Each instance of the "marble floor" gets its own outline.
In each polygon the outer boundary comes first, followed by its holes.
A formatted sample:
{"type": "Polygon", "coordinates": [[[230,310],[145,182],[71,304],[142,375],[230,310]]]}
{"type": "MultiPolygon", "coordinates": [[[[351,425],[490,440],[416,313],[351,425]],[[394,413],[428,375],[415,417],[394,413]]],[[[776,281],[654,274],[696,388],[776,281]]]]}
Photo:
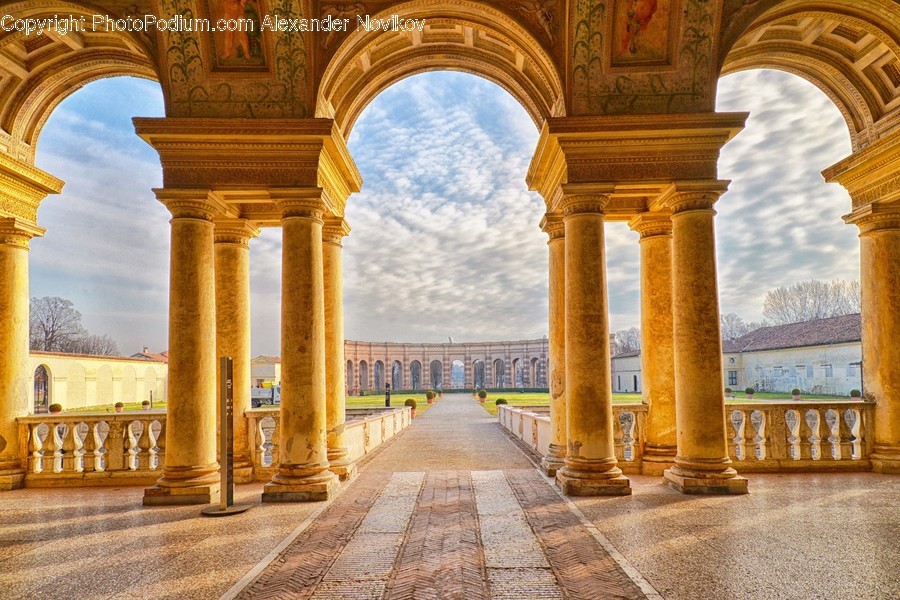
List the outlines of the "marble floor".
{"type": "Polygon", "coordinates": [[[4,599],[294,597],[339,598],[470,598],[635,597],[699,599],[761,598],[900,599],[900,476],[857,474],[749,475],[751,493],[745,496],[695,497],[678,494],[655,478],[632,476],[632,497],[563,499],[533,468],[529,458],[470,396],[446,396],[363,465],[359,478],[343,486],[336,500],[312,504],[260,504],[261,483],[237,487],[235,501],[254,505],[248,513],[228,518],[202,518],[197,507],[142,507],[142,488],[29,489],[0,493],[0,597],[4,599]],[[278,567],[295,564],[309,572],[307,583],[287,594],[275,591],[278,567]],[[331,552],[316,576],[313,558],[331,552]],[[377,551],[380,542],[394,554],[377,551]]]}

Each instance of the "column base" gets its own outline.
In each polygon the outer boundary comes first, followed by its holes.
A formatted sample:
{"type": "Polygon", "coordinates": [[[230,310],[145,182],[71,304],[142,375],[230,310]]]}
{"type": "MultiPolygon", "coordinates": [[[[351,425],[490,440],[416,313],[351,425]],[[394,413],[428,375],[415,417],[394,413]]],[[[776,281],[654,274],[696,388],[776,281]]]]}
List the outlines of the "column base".
{"type": "Polygon", "coordinates": [[[337,476],[341,482],[347,481],[355,477],[357,470],[356,462],[348,459],[348,450],[345,448],[329,448],[327,455],[329,466],[329,470],[337,476]]]}
{"type": "Polygon", "coordinates": [[[606,476],[602,473],[590,474],[595,476],[584,477],[584,472],[580,472],[578,477],[572,476],[571,472],[567,467],[563,467],[556,472],[556,482],[561,491],[568,496],[618,496],[631,495],[630,479],[620,474],[606,476]]]}
{"type": "Polygon", "coordinates": [[[712,476],[707,477],[679,475],[671,469],[666,469],[663,474],[665,483],[670,487],[684,494],[713,495],[739,495],[749,493],[747,479],[737,475],[727,478],[719,478],[712,476]]]}
{"type": "Polygon", "coordinates": [[[872,471],[876,473],[889,474],[900,474],[900,448],[896,448],[887,446],[876,446],[869,458],[872,464],[872,471]]]}
{"type": "Polygon", "coordinates": [[[675,465],[676,448],[654,447],[645,447],[641,459],[641,474],[651,476],[663,476],[665,470],[669,469],[675,465]]]}
{"type": "Polygon", "coordinates": [[[24,483],[26,472],[24,469],[4,469],[0,471],[0,491],[10,491],[24,488],[24,483]]]}
{"type": "Polygon", "coordinates": [[[253,464],[247,465],[235,465],[233,470],[234,482],[237,484],[245,484],[253,482],[253,464]]]}
{"type": "Polygon", "coordinates": [[[143,500],[143,506],[167,506],[178,505],[211,504],[219,501],[220,495],[220,484],[183,487],[171,487],[155,486],[145,489],[143,500]]]}
{"type": "Polygon", "coordinates": [[[326,471],[326,472],[310,477],[308,482],[304,482],[303,478],[288,482],[276,481],[278,475],[269,483],[265,485],[262,495],[262,502],[300,502],[323,501],[328,500],[333,497],[339,482],[338,476],[333,473],[326,471]]]}
{"type": "Polygon", "coordinates": [[[564,457],[561,457],[550,454],[544,456],[541,462],[540,469],[547,477],[556,477],[558,471],[565,466],[564,457]]]}

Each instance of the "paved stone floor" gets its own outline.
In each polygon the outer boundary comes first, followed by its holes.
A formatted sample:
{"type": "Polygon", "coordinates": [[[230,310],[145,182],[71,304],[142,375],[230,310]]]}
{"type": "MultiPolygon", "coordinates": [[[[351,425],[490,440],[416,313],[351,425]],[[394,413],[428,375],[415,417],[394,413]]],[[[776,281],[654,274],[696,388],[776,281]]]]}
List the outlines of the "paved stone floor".
{"type": "Polygon", "coordinates": [[[657,478],[632,477],[633,497],[565,499],[535,470],[528,458],[470,396],[446,396],[363,464],[359,476],[327,504],[259,504],[261,484],[238,486],[237,501],[255,505],[248,513],[225,519],[201,518],[197,507],[142,507],[140,488],[23,490],[0,494],[0,598],[405,598],[724,598],[900,598],[900,477],[869,474],[823,475],[750,475],[751,494],[739,497],[687,497],[664,487],[657,478]]]}

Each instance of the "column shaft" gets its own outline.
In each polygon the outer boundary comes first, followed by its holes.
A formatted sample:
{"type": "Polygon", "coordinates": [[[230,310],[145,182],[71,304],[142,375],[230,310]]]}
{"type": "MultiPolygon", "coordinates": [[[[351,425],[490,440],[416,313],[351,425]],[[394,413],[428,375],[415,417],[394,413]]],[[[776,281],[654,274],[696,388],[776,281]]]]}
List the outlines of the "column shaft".
{"type": "Polygon", "coordinates": [[[548,454],[543,457],[541,467],[547,476],[553,477],[564,464],[567,445],[566,413],[565,342],[565,258],[564,227],[561,215],[546,215],[542,228],[550,237],[548,242],[549,254],[549,347],[551,440],[548,454]]]}
{"type": "Polygon", "coordinates": [[[172,212],[171,224],[169,330],[168,397],[166,429],[166,458],[163,473],[156,486],[146,489],[143,501],[145,505],[210,503],[217,500],[220,486],[216,453],[216,334],[213,215],[216,209],[209,202],[205,191],[157,190],[157,196],[172,212]]]}
{"type": "Polygon", "coordinates": [[[258,230],[248,225],[246,221],[216,221],[215,228],[216,327],[217,357],[227,356],[233,358],[234,446],[234,475],[236,483],[249,483],[253,477],[252,451],[249,446],[248,423],[243,413],[251,408],[250,394],[251,384],[251,345],[249,262],[249,238],[258,235],[258,230]]]}
{"type": "MultiPolygon", "coordinates": [[[[343,220],[328,221],[324,229],[323,238],[324,302],[326,362],[326,405],[327,455],[331,471],[337,474],[342,481],[352,477],[356,470],[355,463],[348,459],[348,451],[345,440],[345,390],[344,325],[342,283],[342,238],[350,232],[343,220]]],[[[392,387],[397,387],[396,381],[392,387]]]]}
{"type": "Polygon", "coordinates": [[[557,472],[557,481],[564,493],[571,495],[625,495],[631,493],[629,480],[620,473],[614,453],[610,361],[608,338],[608,321],[603,208],[608,198],[601,196],[564,199],[565,255],[565,337],[567,432],[568,447],[564,467],[557,472]]]}
{"type": "Polygon", "coordinates": [[[265,485],[262,501],[296,501],[327,500],[332,494],[339,478],[330,471],[327,456],[324,283],[322,243],[322,209],[318,197],[278,200],[282,209],[283,245],[282,268],[282,396],[278,469],[271,482],[265,485]]]}
{"type": "Polygon", "coordinates": [[[18,489],[24,485],[25,467],[21,460],[20,443],[27,441],[19,439],[16,418],[29,413],[28,398],[28,386],[32,384],[28,361],[29,351],[29,305],[28,242],[34,235],[42,235],[43,230],[37,227],[12,218],[0,218],[0,490],[18,489]]]}
{"type": "Polygon", "coordinates": [[[722,354],[720,334],[716,269],[713,204],[722,190],[711,192],[677,193],[673,204],[673,325],[675,344],[675,377],[677,454],[674,467],[665,471],[666,481],[683,493],[747,493],[747,480],[737,476],[727,453],[725,414],[722,377],[722,354]]]}
{"type": "Polygon", "coordinates": [[[864,218],[857,222],[860,228],[863,381],[865,396],[875,398],[874,441],[871,456],[874,471],[885,473],[900,473],[900,342],[900,238],[900,211],[864,218]]]}
{"type": "Polygon", "coordinates": [[[649,406],[643,434],[642,475],[661,475],[665,469],[673,466],[676,453],[676,416],[672,295],[672,225],[669,213],[645,213],[632,220],[631,227],[640,234],[641,280],[641,361],[643,402],[649,406]]]}

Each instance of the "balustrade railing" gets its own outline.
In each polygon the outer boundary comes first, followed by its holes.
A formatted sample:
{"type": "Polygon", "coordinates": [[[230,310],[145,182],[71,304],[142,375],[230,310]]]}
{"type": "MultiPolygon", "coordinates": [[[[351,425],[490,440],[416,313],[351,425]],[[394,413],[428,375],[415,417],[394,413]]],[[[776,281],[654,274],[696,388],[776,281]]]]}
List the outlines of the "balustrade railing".
{"type": "Polygon", "coordinates": [[[106,479],[138,484],[151,484],[158,479],[160,468],[164,465],[166,413],[151,411],[108,414],[86,413],[45,414],[19,418],[20,437],[27,466],[26,478],[30,486],[54,485],[62,480],[75,485],[89,485],[100,484],[106,479]]]}
{"type": "MultiPolygon", "coordinates": [[[[748,472],[868,470],[874,403],[853,401],[798,402],[725,404],[726,411],[729,451],[737,471],[748,472]]],[[[613,405],[615,455],[624,473],[640,472],[644,425],[647,412],[647,405],[613,405]]],[[[548,405],[520,406],[501,405],[497,410],[500,423],[539,455],[547,455],[551,434],[548,405]]]]}

